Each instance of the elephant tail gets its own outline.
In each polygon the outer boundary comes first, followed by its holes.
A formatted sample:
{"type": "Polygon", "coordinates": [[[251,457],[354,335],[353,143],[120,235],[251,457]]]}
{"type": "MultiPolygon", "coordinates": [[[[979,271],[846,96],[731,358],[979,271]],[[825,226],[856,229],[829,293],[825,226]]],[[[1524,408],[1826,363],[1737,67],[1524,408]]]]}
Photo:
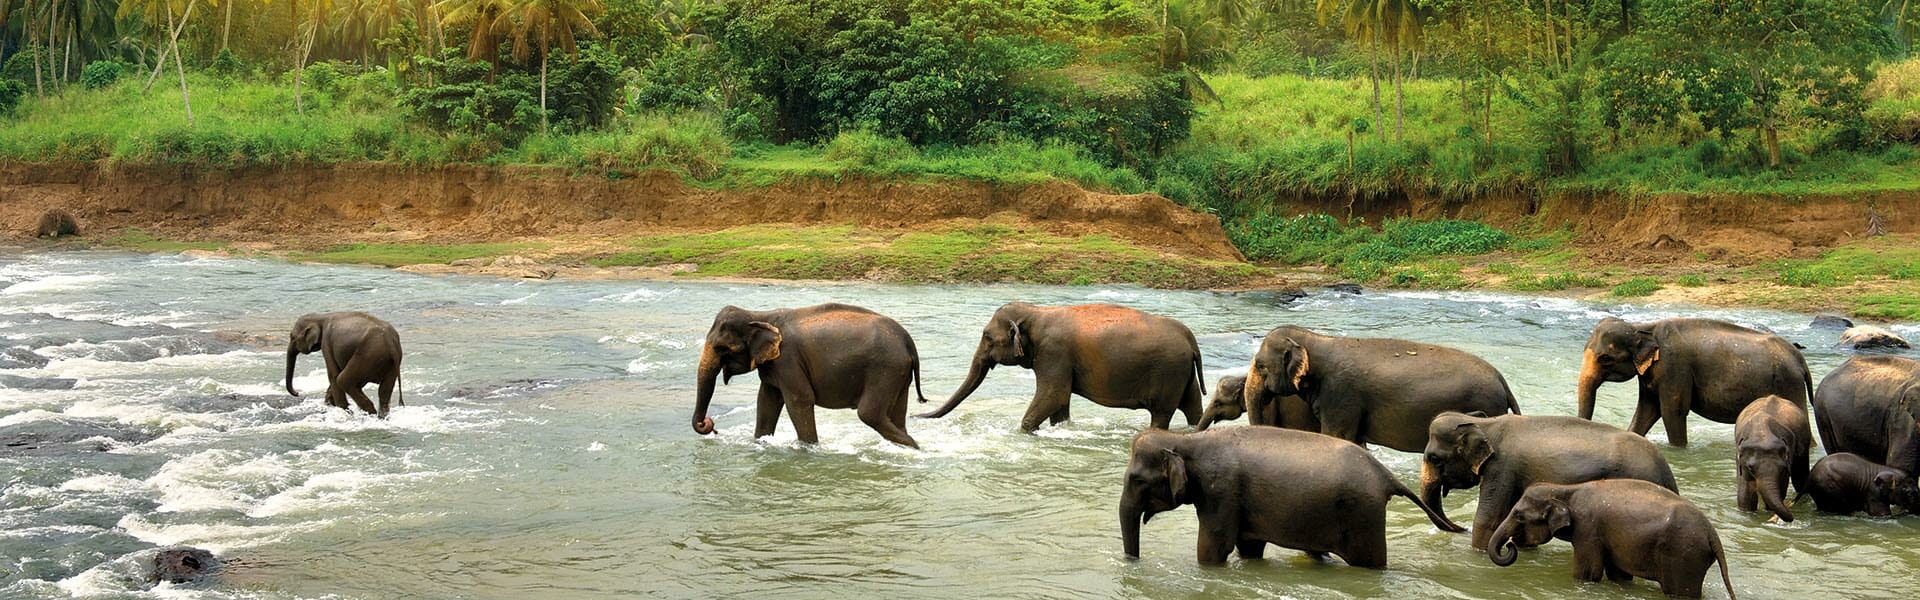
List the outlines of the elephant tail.
{"type": "Polygon", "coordinates": [[[916,354],[913,363],[913,375],[915,387],[915,391],[918,403],[925,403],[929,400],[925,397],[922,385],[923,379],[921,375],[921,367],[919,359],[916,354]]]}
{"type": "Polygon", "coordinates": [[[1522,415],[1521,409],[1518,405],[1516,396],[1511,390],[1503,375],[1496,370],[1494,374],[1497,380],[1500,384],[1506,397],[1507,410],[1512,414],[1517,415],[1522,415]]]}
{"type": "Polygon", "coordinates": [[[1393,487],[1393,494],[1399,496],[1407,498],[1419,507],[1436,527],[1443,531],[1454,533],[1466,532],[1465,528],[1455,523],[1426,503],[1416,494],[1385,470],[1384,465],[1379,468],[1393,487]]]}
{"type": "Polygon", "coordinates": [[[1201,395],[1204,396],[1208,393],[1206,389],[1205,382],[1204,370],[1201,357],[1196,349],[1193,361],[1194,374],[1199,386],[1201,395]]]}
{"type": "Polygon", "coordinates": [[[1713,548],[1723,582],[1728,594],[1729,600],[1737,600],[1731,581],[1724,550],[1716,535],[1713,541],[1713,548]]]}
{"type": "Polygon", "coordinates": [[[396,367],[396,379],[395,383],[396,401],[397,405],[401,406],[405,406],[404,399],[403,373],[396,367]]]}

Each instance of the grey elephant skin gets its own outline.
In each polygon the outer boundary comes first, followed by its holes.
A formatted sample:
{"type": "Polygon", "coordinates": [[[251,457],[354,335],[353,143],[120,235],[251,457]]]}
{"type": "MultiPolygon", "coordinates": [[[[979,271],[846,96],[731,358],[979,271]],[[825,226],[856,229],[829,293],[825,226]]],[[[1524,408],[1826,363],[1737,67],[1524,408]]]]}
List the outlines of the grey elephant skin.
{"type": "Polygon", "coordinates": [[[1168,428],[1176,409],[1185,415],[1188,425],[1197,424],[1203,409],[1202,359],[1192,331],[1177,320],[1107,303],[1049,307],[1013,302],[998,309],[984,328],[964,382],[942,406],[919,417],[938,418],[947,415],[980,386],[989,371],[998,366],[1017,366],[1034,371],[1036,391],[1022,419],[1021,429],[1031,433],[1045,421],[1056,424],[1070,419],[1070,396],[1078,395],[1106,407],[1148,410],[1153,428],[1168,428]]]}
{"type": "Polygon", "coordinates": [[[1776,394],[1803,407],[1813,392],[1811,374],[1799,349],[1792,343],[1775,335],[1712,319],[1678,318],[1635,324],[1617,318],[1605,318],[1596,325],[1586,346],[1576,386],[1579,416],[1585,420],[1593,417],[1596,392],[1602,383],[1639,380],[1639,399],[1629,430],[1644,436],[1657,421],[1664,421],[1670,445],[1687,446],[1686,420],[1690,412],[1718,423],[1734,423],[1746,405],[1758,398],[1776,394]]]}
{"type": "Polygon", "coordinates": [[[1912,474],[1920,471],[1920,361],[1895,356],[1863,355],[1852,357],[1825,377],[1821,382],[1812,404],[1823,446],[1829,454],[1849,452],[1912,474]]]}
{"type": "Polygon", "coordinates": [[[1320,426],[1320,433],[1361,444],[1374,443],[1405,452],[1419,452],[1427,442],[1427,428],[1432,419],[1443,412],[1478,412],[1491,415],[1521,412],[1502,375],[1487,362],[1471,354],[1451,348],[1398,339],[1346,338],[1322,335],[1298,326],[1282,326],[1271,331],[1264,339],[1249,368],[1243,394],[1249,411],[1294,395],[1306,402],[1320,426]]]}
{"type": "Polygon", "coordinates": [[[1436,511],[1445,512],[1440,501],[1449,490],[1479,487],[1478,507],[1473,524],[1472,547],[1483,550],[1492,531],[1531,485],[1543,483],[1570,484],[1603,479],[1640,479],[1677,491],[1674,475],[1657,446],[1643,437],[1609,426],[1574,417],[1506,415],[1491,417],[1446,412],[1431,422],[1421,475],[1422,499],[1436,511]]]}
{"type": "MultiPolygon", "coordinates": [[[[303,315],[296,320],[292,328],[286,355],[285,387],[290,395],[299,396],[292,383],[298,355],[321,352],[328,378],[327,401],[329,406],[346,409],[349,396],[362,411],[386,418],[400,386],[402,351],[399,335],[391,324],[364,312],[330,312],[303,315]],[[361,388],[370,383],[378,386],[379,403],[376,407],[361,388]]],[[[402,393],[397,404],[405,406],[402,393]]]]}
{"type": "Polygon", "coordinates": [[[814,408],[855,409],[861,421],[892,443],[919,448],[905,428],[909,389],[919,378],[920,361],[909,333],[894,320],[864,308],[842,304],[823,304],[801,308],[752,311],[728,305],[719,311],[706,336],[697,370],[697,397],[691,426],[702,436],[714,430],[708,411],[718,377],[725,384],[734,376],[757,371],[760,381],[756,410],[755,437],[772,435],[784,408],[801,443],[818,443],[814,408]]]}
{"type": "Polygon", "coordinates": [[[1557,538],[1572,543],[1574,578],[1581,581],[1609,580],[1626,583],[1636,577],[1657,581],[1667,595],[1694,598],[1701,597],[1704,578],[1717,561],[1730,599],[1735,597],[1721,542],[1707,517],[1695,506],[1668,488],[1640,480],[1614,479],[1569,485],[1541,484],[1530,486],[1494,532],[1486,550],[1491,561],[1500,566],[1510,566],[1517,557],[1516,547],[1536,547],[1557,538]]]}
{"type": "Polygon", "coordinates": [[[1784,522],[1792,522],[1794,517],[1786,500],[1788,483],[1803,494],[1808,490],[1809,457],[1813,441],[1813,435],[1806,409],[1779,396],[1766,396],[1748,405],[1737,419],[1735,431],[1736,502],[1741,511],[1755,511],[1760,503],[1784,522]]]}
{"type": "Polygon", "coordinates": [[[1261,394],[1257,403],[1250,405],[1244,390],[1247,378],[1242,375],[1221,377],[1216,383],[1213,396],[1196,427],[1196,431],[1205,431],[1216,423],[1235,420],[1246,414],[1250,424],[1271,426],[1319,433],[1321,425],[1306,402],[1297,396],[1274,397],[1266,394],[1261,394]]]}
{"type": "Polygon", "coordinates": [[[1920,490],[1908,473],[1872,461],[1856,454],[1843,452],[1825,456],[1813,466],[1807,492],[1814,500],[1817,510],[1828,513],[1843,514],[1866,512],[1870,517],[1892,517],[1891,507],[1899,506],[1911,513],[1920,513],[1920,490]]]}
{"type": "Polygon", "coordinates": [[[1236,550],[1243,559],[1262,559],[1267,543],[1302,551],[1319,559],[1330,552],[1354,567],[1383,568],[1387,560],[1384,505],[1394,496],[1405,497],[1419,507],[1438,528],[1456,532],[1460,529],[1424,503],[1365,450],[1356,445],[1320,434],[1252,425],[1189,434],[1150,429],[1135,437],[1119,506],[1124,551],[1128,557],[1139,557],[1139,528],[1155,514],[1192,504],[1199,520],[1197,558],[1202,564],[1221,564],[1236,550]]]}

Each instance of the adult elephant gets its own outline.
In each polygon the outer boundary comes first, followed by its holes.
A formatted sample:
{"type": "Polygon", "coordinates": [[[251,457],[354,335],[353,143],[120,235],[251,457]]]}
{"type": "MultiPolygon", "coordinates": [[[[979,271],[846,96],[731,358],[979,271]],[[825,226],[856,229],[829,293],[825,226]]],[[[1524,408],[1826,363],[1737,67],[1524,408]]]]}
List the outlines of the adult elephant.
{"type": "Polygon", "coordinates": [[[1242,375],[1221,377],[1216,383],[1213,396],[1196,427],[1196,431],[1205,431],[1215,423],[1237,419],[1244,414],[1251,425],[1262,425],[1313,432],[1320,432],[1320,424],[1305,401],[1296,396],[1274,397],[1267,395],[1260,395],[1262,401],[1250,407],[1244,393],[1246,377],[1242,375]]]}
{"type": "Polygon", "coordinates": [[[1484,550],[1491,533],[1531,485],[1542,483],[1572,484],[1603,479],[1640,479],[1677,491],[1675,479],[1659,448],[1645,438],[1611,426],[1572,417],[1506,415],[1491,417],[1447,412],[1435,418],[1430,425],[1421,476],[1422,500],[1437,511],[1445,512],[1440,500],[1452,489],[1480,488],[1471,546],[1484,550]]]}
{"type": "Polygon", "coordinates": [[[1639,378],[1639,401],[1629,430],[1644,436],[1656,421],[1664,420],[1670,445],[1687,446],[1686,419],[1689,412],[1719,423],[1734,423],[1750,401],[1776,394],[1804,408],[1813,391],[1810,372],[1798,347],[1778,336],[1714,319],[1676,318],[1636,324],[1610,317],[1598,322],[1586,345],[1577,387],[1579,417],[1592,419],[1596,392],[1602,382],[1620,382],[1639,378]]]}
{"type": "MultiPolygon", "coordinates": [[[[388,416],[390,404],[399,388],[402,354],[399,335],[391,324],[363,312],[331,312],[302,315],[293,324],[286,353],[285,387],[290,396],[299,396],[292,383],[298,355],[321,352],[326,368],[328,384],[326,399],[328,406],[346,409],[349,396],[361,410],[384,419],[388,416]],[[379,403],[377,408],[361,389],[369,383],[378,385],[379,403]]],[[[404,406],[402,393],[398,403],[404,406]]]]}
{"type": "Polygon", "coordinates": [[[855,409],[861,421],[893,443],[918,449],[917,442],[904,430],[909,388],[919,379],[919,358],[909,333],[892,319],[858,306],[831,303],[801,308],[752,311],[733,306],[722,307],[706,335],[697,371],[697,398],[691,426],[701,435],[713,433],[714,425],[708,413],[716,376],[725,384],[734,376],[757,370],[761,382],[757,401],[755,437],[772,435],[783,409],[787,411],[800,442],[811,444],[818,442],[814,408],[855,409]]]}
{"type": "Polygon", "coordinates": [[[1036,391],[1021,422],[1022,431],[1033,432],[1045,419],[1056,425],[1068,419],[1070,396],[1079,395],[1105,407],[1147,409],[1153,427],[1167,429],[1176,409],[1185,415],[1190,426],[1199,422],[1203,409],[1202,358],[1191,330],[1176,320],[1117,305],[1095,304],[1050,307],[1011,302],[997,310],[983,331],[964,382],[944,405],[920,417],[935,418],[943,417],[976,390],[994,366],[1018,366],[1035,371],[1036,391]]]}
{"type": "Polygon", "coordinates": [[[1490,414],[1521,413],[1501,373],[1482,359],[1457,349],[1406,340],[1375,338],[1346,338],[1323,335],[1297,326],[1282,326],[1271,331],[1258,349],[1248,371],[1244,394],[1248,408],[1281,402],[1287,396],[1297,396],[1310,407],[1322,433],[1361,444],[1374,443],[1405,452],[1419,451],[1427,444],[1427,427],[1435,416],[1448,411],[1490,414]]]}
{"type": "Polygon", "coordinates": [[[1822,444],[1828,454],[1852,453],[1911,474],[1920,474],[1920,405],[1920,361],[1895,356],[1873,355],[1856,355],[1827,375],[1820,384],[1812,405],[1822,444]]]}

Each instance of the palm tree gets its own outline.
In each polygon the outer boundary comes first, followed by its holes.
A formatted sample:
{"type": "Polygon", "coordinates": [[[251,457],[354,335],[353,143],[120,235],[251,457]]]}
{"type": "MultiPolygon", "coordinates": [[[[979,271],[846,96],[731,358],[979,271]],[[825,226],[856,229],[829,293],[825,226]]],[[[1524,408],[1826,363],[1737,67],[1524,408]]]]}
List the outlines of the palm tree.
{"type": "Polygon", "coordinates": [[[542,128],[546,130],[548,121],[547,100],[547,61],[556,41],[570,57],[577,56],[576,34],[595,36],[597,32],[591,20],[592,16],[600,14],[604,9],[599,0],[519,0],[511,11],[519,15],[514,47],[515,59],[524,62],[531,49],[528,40],[529,34],[537,34],[540,53],[540,88],[542,128]]]}
{"type": "Polygon", "coordinates": [[[1338,14],[1350,38],[1367,41],[1369,52],[1369,76],[1372,86],[1373,104],[1376,124],[1383,120],[1383,111],[1380,99],[1378,55],[1383,45],[1393,53],[1393,83],[1395,90],[1396,117],[1395,138],[1404,138],[1404,98],[1402,57],[1405,52],[1417,48],[1421,42],[1424,31],[1423,23],[1426,11],[1409,0],[1318,0],[1317,11],[1323,23],[1330,15],[1338,14]]]}
{"type": "Polygon", "coordinates": [[[299,0],[293,0],[290,11],[290,16],[294,21],[295,38],[293,44],[295,51],[295,69],[294,86],[297,114],[304,114],[303,90],[304,67],[319,36],[324,30],[329,19],[332,0],[309,0],[309,8],[302,13],[299,0]]]}
{"type": "MultiPolygon", "coordinates": [[[[497,73],[499,64],[499,48],[500,40],[515,30],[513,5],[510,0],[441,0],[434,6],[441,15],[442,26],[471,25],[470,36],[467,46],[469,60],[487,60],[497,73]]],[[[489,80],[494,76],[490,72],[489,80]]]]}
{"type": "Polygon", "coordinates": [[[184,68],[177,42],[181,31],[186,27],[198,0],[188,0],[183,10],[178,9],[176,0],[129,0],[118,6],[121,18],[140,18],[146,22],[158,24],[164,20],[168,37],[157,64],[155,75],[149,77],[148,88],[152,85],[154,78],[164,66],[168,54],[172,55],[178,74],[186,118],[189,125],[193,123],[190,96],[184,73],[184,68]]]}

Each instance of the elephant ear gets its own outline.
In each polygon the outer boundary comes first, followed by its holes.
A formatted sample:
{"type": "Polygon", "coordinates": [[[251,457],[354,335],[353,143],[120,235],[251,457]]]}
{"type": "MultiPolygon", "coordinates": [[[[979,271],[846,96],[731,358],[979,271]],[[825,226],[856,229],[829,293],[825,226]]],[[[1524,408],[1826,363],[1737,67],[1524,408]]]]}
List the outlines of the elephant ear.
{"type": "Polygon", "coordinates": [[[1302,382],[1310,367],[1310,362],[1307,350],[1296,342],[1288,353],[1287,358],[1287,371],[1291,379],[1291,384],[1296,391],[1300,390],[1302,382]]]}
{"type": "Polygon", "coordinates": [[[1025,340],[1021,328],[1020,322],[1012,319],[1007,319],[1011,334],[1014,357],[1020,358],[1025,356],[1025,340]]]}
{"type": "Polygon", "coordinates": [[[751,368],[755,368],[764,363],[777,359],[780,355],[780,348],[783,338],[779,329],[769,323],[761,321],[756,321],[749,323],[751,327],[762,330],[751,336],[750,348],[751,356],[751,368]]]}
{"type": "Polygon", "coordinates": [[[1563,501],[1557,498],[1548,501],[1544,516],[1549,532],[1558,535],[1571,525],[1570,507],[1563,501]]]}
{"type": "Polygon", "coordinates": [[[1636,372],[1640,375],[1645,375],[1660,358],[1660,349],[1650,330],[1636,330],[1635,337],[1635,346],[1633,350],[1636,372]]]}
{"type": "Polygon", "coordinates": [[[1474,476],[1479,476],[1484,464],[1491,456],[1493,452],[1489,442],[1477,424],[1469,422],[1460,424],[1455,428],[1459,432],[1457,453],[1467,461],[1474,476]]]}
{"type": "Polygon", "coordinates": [[[1182,502],[1185,497],[1187,480],[1187,473],[1184,458],[1172,449],[1163,449],[1166,459],[1164,468],[1172,498],[1176,503],[1182,502]]]}
{"type": "Polygon", "coordinates": [[[304,319],[296,323],[292,335],[292,344],[303,353],[312,352],[318,348],[321,327],[317,320],[304,319]]]}
{"type": "Polygon", "coordinates": [[[1881,471],[1872,481],[1872,489],[1876,498],[1886,498],[1891,497],[1897,479],[1897,475],[1891,471],[1881,471]]]}

